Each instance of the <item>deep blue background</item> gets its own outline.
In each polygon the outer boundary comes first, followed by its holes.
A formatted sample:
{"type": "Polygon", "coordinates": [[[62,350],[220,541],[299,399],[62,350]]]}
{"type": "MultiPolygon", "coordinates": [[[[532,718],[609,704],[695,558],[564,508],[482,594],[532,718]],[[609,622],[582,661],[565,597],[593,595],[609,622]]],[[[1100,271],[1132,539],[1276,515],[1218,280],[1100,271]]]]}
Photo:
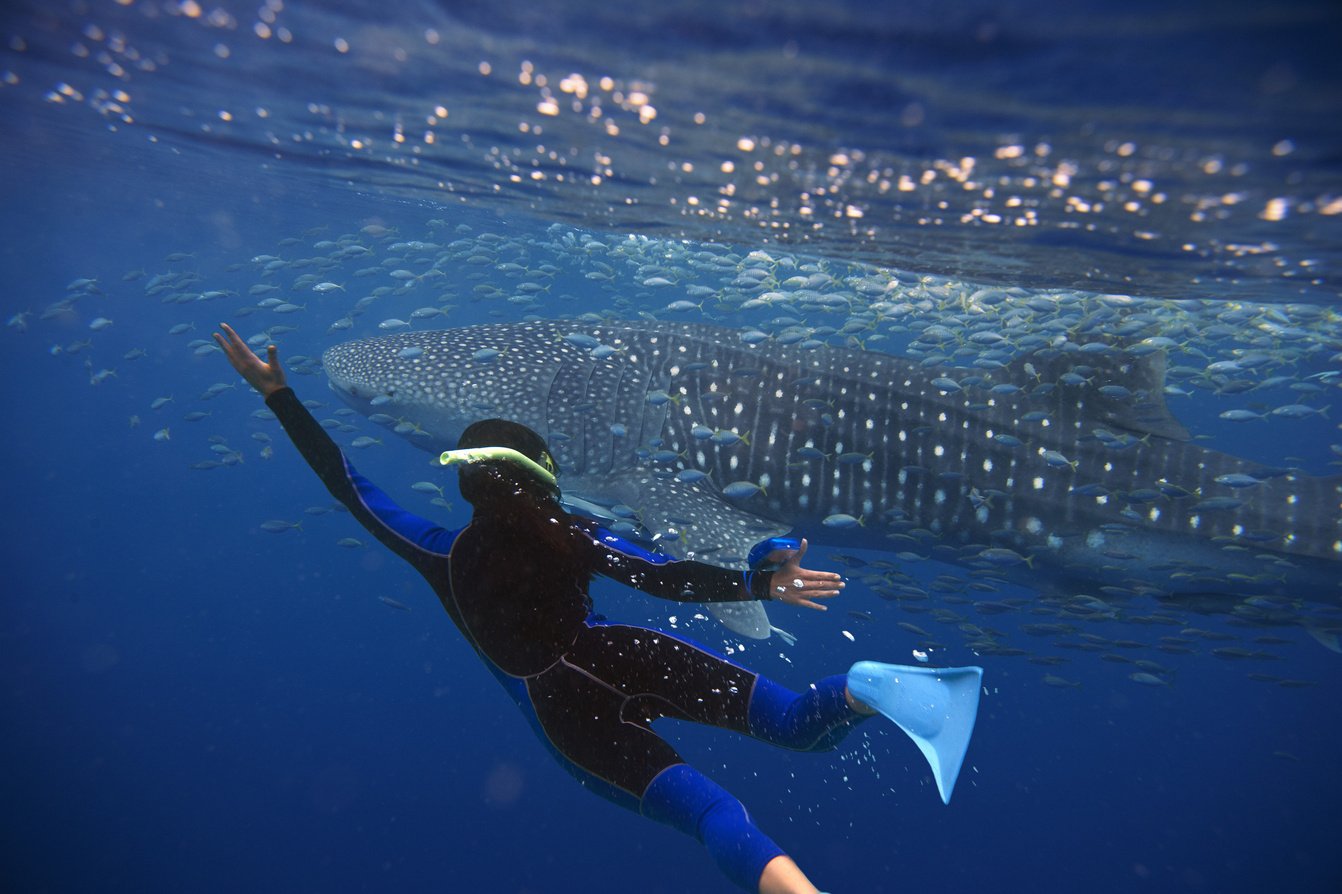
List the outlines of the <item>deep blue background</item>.
{"type": "MultiPolygon", "coordinates": [[[[0,742],[8,818],[2,870],[14,890],[453,890],[663,892],[722,889],[710,863],[694,844],[582,793],[550,760],[411,571],[375,549],[341,550],[334,540],[362,534],[343,514],[305,518],[301,531],[270,535],[257,526],[330,501],[285,442],[266,463],[247,440],[258,399],[237,389],[209,403],[205,422],[176,421],[208,383],[231,380],[219,355],[187,359],[171,344],[93,388],[77,357],[51,357],[49,345],[82,339],[84,326],[47,323],[5,334],[4,367],[7,580],[0,661],[6,734],[0,742]],[[249,450],[243,466],[197,473],[207,431],[249,450]],[[160,421],[171,422],[173,440],[155,444],[148,435],[160,421]],[[172,393],[177,402],[155,415],[148,401],[172,393]],[[413,606],[409,614],[388,609],[379,594],[413,606]]],[[[790,755],[710,731],[673,728],[688,757],[733,790],[821,882],[840,890],[901,891],[928,887],[1003,890],[1328,890],[1338,871],[1332,815],[1342,784],[1335,759],[1337,658],[1293,630],[1279,661],[1248,664],[1150,653],[1178,672],[1171,688],[1142,687],[1126,678],[1131,668],[1079,653],[1063,668],[1039,668],[1016,658],[988,658],[979,728],[952,807],[942,808],[914,749],[900,736],[871,723],[837,756],[790,755]],[[1245,679],[1251,669],[1318,683],[1289,690],[1245,679]],[[1050,669],[1083,685],[1061,690],[1040,682],[1050,669]]],[[[348,197],[314,209],[311,196],[252,213],[247,193],[199,183],[132,194],[102,178],[65,175],[8,187],[2,249],[13,295],[55,296],[72,276],[98,273],[110,282],[111,334],[127,343],[163,344],[164,311],[116,288],[118,271],[155,266],[166,252],[196,247],[202,267],[262,249],[310,222],[359,219],[369,208],[348,197]]],[[[794,687],[864,656],[906,661],[909,642],[890,606],[856,587],[832,613],[779,619],[801,637],[797,647],[751,647],[743,658],[794,687]],[[871,610],[878,621],[859,627],[841,608],[871,610]]],[[[424,455],[396,441],[358,456],[362,469],[430,512],[405,485],[424,470],[424,455]]],[[[613,613],[641,617],[638,597],[607,593],[613,613]]],[[[1156,630],[1107,625],[1107,636],[1152,639],[1156,630]]],[[[1277,450],[1267,425],[1241,452],[1277,450]]],[[[296,377],[301,394],[325,398],[324,382],[296,377]]],[[[710,642],[722,634],[703,625],[690,631],[710,642]]]]}
{"type": "MultiPolygon", "coordinates": [[[[529,235],[541,225],[489,208],[417,208],[205,159],[168,165],[130,138],[73,146],[53,127],[0,184],[0,261],[5,272],[5,315],[48,305],[75,276],[98,276],[108,296],[81,301],[80,318],[0,331],[0,407],[4,407],[4,584],[0,607],[0,798],[5,806],[0,878],[7,891],[273,891],[702,892],[726,887],[698,845],[585,794],[554,764],[413,573],[376,549],[342,550],[339,537],[365,537],[344,514],[303,515],[330,500],[274,427],[249,419],[260,400],[239,388],[205,404],[195,398],[208,384],[234,380],[220,356],[193,357],[166,328],[190,319],[204,338],[215,307],[165,308],[119,280],[125,270],[163,271],[168,252],[194,251],[192,265],[211,276],[316,224],[349,233],[375,216],[415,237],[430,216],[529,235]],[[93,367],[117,366],[117,377],[90,387],[83,354],[54,356],[49,349],[88,338],[87,321],[100,313],[116,321],[99,339],[93,367]],[[211,434],[247,451],[243,466],[198,472],[211,434]],[[251,431],[276,434],[274,459],[260,460],[251,431]],[[260,523],[303,518],[302,530],[270,535],[260,523]],[[197,406],[213,414],[198,424],[180,418],[197,406]],[[118,359],[136,345],[150,353],[138,362],[118,359]],[[175,402],[154,413],[149,401],[171,394],[175,402]],[[388,608],[379,595],[410,605],[409,614],[388,608]],[[166,424],[173,438],[158,444],[149,435],[166,424]]],[[[1201,617],[1198,627],[1227,630],[1244,642],[1265,631],[1293,641],[1259,663],[1142,651],[1174,670],[1171,687],[1144,687],[1127,678],[1133,668],[1079,652],[1057,669],[989,656],[977,733],[951,807],[942,807],[916,749],[891,727],[869,722],[836,756],[791,755],[712,731],[668,725],[687,757],[736,794],[821,886],[834,891],[1334,891],[1342,877],[1335,810],[1342,793],[1336,694],[1342,660],[1295,629],[1256,631],[1201,617]],[[1249,671],[1313,682],[1291,689],[1248,679],[1249,671]],[[1049,671],[1081,684],[1064,690],[1041,682],[1049,671]]],[[[741,660],[795,687],[863,658],[907,661],[912,640],[895,622],[927,623],[855,586],[831,612],[775,618],[800,637],[796,647],[750,645],[741,660]],[[872,612],[874,622],[854,621],[847,608],[872,612]]],[[[1324,472],[1334,422],[1231,427],[1215,420],[1223,405],[1205,397],[1174,406],[1185,421],[1234,452],[1273,460],[1288,452],[1324,472]]],[[[417,510],[436,513],[408,482],[429,476],[425,455],[391,438],[356,458],[362,470],[417,510]]],[[[600,586],[597,597],[614,615],[647,620],[690,614],[600,586]]],[[[1024,615],[987,618],[1018,644],[1048,653],[1047,644],[1013,631],[1024,615]]],[[[1112,623],[1096,632],[1150,642],[1168,630],[1112,623]]],[[[721,630],[693,622],[680,628],[720,648],[721,630]]],[[[302,396],[327,399],[321,378],[295,378],[302,396]]],[[[453,324],[488,319],[484,306],[464,306],[453,324]]],[[[285,351],[320,349],[321,338],[301,336],[285,351]]],[[[979,660],[953,645],[945,663],[979,660]]]]}

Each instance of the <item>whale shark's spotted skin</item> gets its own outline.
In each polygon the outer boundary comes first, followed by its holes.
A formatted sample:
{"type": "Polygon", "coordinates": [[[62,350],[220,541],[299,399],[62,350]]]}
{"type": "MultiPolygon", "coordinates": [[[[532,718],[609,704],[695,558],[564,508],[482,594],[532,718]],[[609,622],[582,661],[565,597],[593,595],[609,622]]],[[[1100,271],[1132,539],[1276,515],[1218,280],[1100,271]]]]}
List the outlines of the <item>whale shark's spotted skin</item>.
{"type": "Polygon", "coordinates": [[[1103,344],[1083,353],[1038,353],[991,372],[925,368],[896,356],[827,346],[809,350],[765,341],[749,345],[733,330],[697,324],[538,321],[405,333],[350,342],[329,349],[322,359],[333,388],[363,412],[382,412],[417,424],[410,441],[427,450],[448,449],[467,423],[494,415],[516,419],[546,435],[560,464],[564,490],[603,505],[628,507],[647,530],[667,534],[672,549],[731,565],[762,537],[798,527],[814,538],[896,551],[943,546],[942,556],[1043,582],[1096,585],[1139,592],[1242,595],[1266,592],[1337,601],[1342,590],[1342,480],[1272,469],[1192,445],[1163,402],[1164,355],[1129,356],[1103,344]],[[733,488],[734,500],[720,491],[739,481],[759,486],[733,488]],[[1244,474],[1260,482],[1243,487],[1244,474]]]}

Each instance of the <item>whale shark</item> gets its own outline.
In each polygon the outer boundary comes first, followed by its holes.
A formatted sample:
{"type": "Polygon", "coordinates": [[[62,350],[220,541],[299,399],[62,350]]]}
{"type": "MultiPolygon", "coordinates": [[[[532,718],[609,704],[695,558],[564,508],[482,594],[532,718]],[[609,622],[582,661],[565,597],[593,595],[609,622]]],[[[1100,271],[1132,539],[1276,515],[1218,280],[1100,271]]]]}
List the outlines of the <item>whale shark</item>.
{"type": "Polygon", "coordinates": [[[1102,342],[1039,350],[992,369],[929,369],[907,358],[849,347],[786,345],[767,337],[704,324],[639,321],[594,323],[555,320],[492,324],[364,338],[330,347],[321,358],[332,389],[355,409],[396,426],[416,447],[433,452],[452,448],[464,427],[479,419],[502,415],[545,435],[560,466],[560,482],[569,504],[656,543],[666,553],[739,568],[755,543],[790,531],[815,541],[957,562],[987,581],[1015,581],[1049,594],[1132,594],[1221,609],[1262,594],[1342,603],[1342,476],[1320,477],[1264,465],[1197,445],[1164,403],[1165,355],[1102,342]]]}

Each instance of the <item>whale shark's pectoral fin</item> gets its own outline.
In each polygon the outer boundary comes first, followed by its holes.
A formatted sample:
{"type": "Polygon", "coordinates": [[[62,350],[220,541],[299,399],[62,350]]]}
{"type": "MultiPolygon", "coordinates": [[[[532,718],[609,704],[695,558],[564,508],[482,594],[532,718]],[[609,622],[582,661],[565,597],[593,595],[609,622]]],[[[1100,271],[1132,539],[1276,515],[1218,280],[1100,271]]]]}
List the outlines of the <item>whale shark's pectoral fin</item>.
{"type": "MultiPolygon", "coordinates": [[[[646,528],[660,533],[659,543],[664,551],[679,558],[690,558],[725,567],[744,568],[751,549],[760,541],[787,533],[788,528],[777,522],[751,514],[727,503],[716,490],[702,483],[687,484],[682,482],[651,478],[640,485],[640,516],[646,528]]],[[[768,639],[774,629],[761,602],[707,603],[706,609],[729,630],[752,639],[768,639]]]]}
{"type": "MultiPolygon", "coordinates": [[[[650,533],[660,551],[677,559],[692,559],[727,568],[744,569],[751,549],[760,541],[785,534],[790,528],[777,521],[752,514],[726,502],[711,484],[658,478],[646,473],[629,473],[598,480],[584,479],[580,489],[587,493],[617,498],[635,508],[640,526],[650,533]]],[[[752,639],[766,639],[775,631],[761,602],[706,603],[706,610],[733,632],[752,639]]]]}
{"type": "MultiPolygon", "coordinates": [[[[766,639],[778,629],[772,626],[763,604],[757,601],[725,602],[703,603],[709,613],[731,631],[748,638],[760,640],[766,639]]],[[[790,644],[795,643],[795,637],[787,634],[784,641],[790,644]]]]}
{"type": "Polygon", "coordinates": [[[702,482],[690,483],[639,475],[636,482],[637,496],[631,503],[637,510],[641,524],[654,534],[662,551],[677,558],[692,559],[728,568],[745,569],[750,550],[762,540],[786,534],[790,528],[786,524],[748,512],[727,502],[711,483],[702,482]]]}

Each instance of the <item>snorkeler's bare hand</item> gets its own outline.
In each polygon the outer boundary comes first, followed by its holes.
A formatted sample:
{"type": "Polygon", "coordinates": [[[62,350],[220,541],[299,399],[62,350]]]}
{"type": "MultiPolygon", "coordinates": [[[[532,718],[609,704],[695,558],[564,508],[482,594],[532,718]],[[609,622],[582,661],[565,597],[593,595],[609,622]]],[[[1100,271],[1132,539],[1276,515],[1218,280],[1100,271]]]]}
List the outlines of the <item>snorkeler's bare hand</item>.
{"type": "Polygon", "coordinates": [[[268,361],[263,361],[227,323],[221,323],[224,334],[214,333],[213,338],[220,347],[235,370],[251,385],[265,397],[286,386],[285,373],[279,362],[277,347],[272,344],[267,347],[268,361]]]}
{"type": "Polygon", "coordinates": [[[827,607],[814,601],[838,596],[845,585],[838,573],[816,571],[803,568],[801,562],[808,548],[808,541],[803,539],[798,550],[776,550],[767,556],[767,562],[781,563],[779,569],[773,573],[770,584],[770,595],[774,600],[819,610],[827,610],[827,607]]]}

